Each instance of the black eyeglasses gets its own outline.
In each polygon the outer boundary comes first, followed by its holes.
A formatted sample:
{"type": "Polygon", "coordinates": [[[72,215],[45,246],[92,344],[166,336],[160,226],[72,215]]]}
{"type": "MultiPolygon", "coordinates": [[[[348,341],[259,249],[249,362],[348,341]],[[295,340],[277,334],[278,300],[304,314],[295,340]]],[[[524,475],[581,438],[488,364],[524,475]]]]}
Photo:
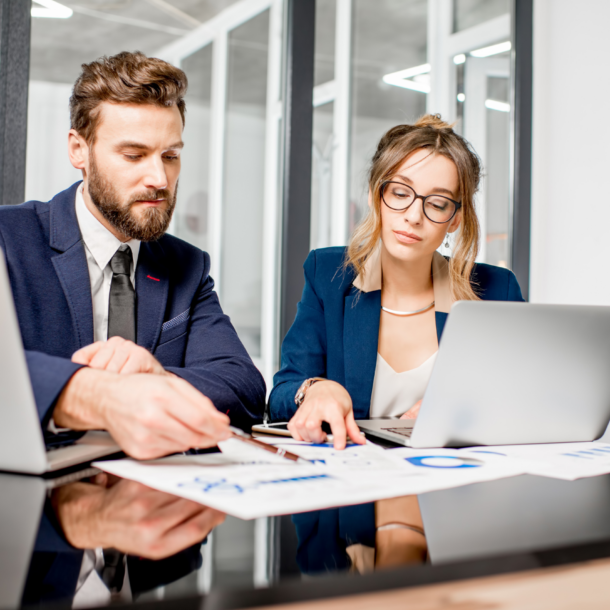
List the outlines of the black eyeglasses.
{"type": "Polygon", "coordinates": [[[401,182],[390,181],[382,182],[381,189],[381,196],[383,201],[387,207],[395,211],[405,211],[418,199],[422,199],[422,206],[424,215],[432,222],[439,224],[447,223],[453,218],[462,205],[461,203],[444,196],[433,194],[426,196],[422,196],[416,193],[413,188],[401,182]]]}

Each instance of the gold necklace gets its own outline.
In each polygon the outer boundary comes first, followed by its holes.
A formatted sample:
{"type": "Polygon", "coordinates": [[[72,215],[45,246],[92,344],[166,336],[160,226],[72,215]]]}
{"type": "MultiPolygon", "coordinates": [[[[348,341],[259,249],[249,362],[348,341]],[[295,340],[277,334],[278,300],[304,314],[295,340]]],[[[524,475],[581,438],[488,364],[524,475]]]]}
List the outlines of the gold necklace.
{"type": "Polygon", "coordinates": [[[418,310],[406,312],[402,311],[392,310],[383,306],[382,304],[381,308],[382,310],[393,315],[402,316],[410,316],[427,311],[435,305],[435,300],[433,302],[426,306],[418,310]]]}

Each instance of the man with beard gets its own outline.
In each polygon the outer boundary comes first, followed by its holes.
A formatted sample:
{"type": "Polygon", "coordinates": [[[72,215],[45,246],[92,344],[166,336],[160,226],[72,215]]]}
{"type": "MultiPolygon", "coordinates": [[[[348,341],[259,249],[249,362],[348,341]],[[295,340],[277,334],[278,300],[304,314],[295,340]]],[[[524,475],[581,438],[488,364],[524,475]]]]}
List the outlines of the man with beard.
{"type": "Polygon", "coordinates": [[[176,202],[185,113],[186,75],[171,64],[136,53],[121,53],[83,66],[70,100],[69,158],[73,166],[82,171],[83,180],[57,195],[49,202],[32,201],[0,209],[0,247],[5,255],[41,424],[49,441],[68,431],[107,430],[124,451],[136,458],[147,459],[192,448],[209,447],[230,436],[229,422],[245,429],[262,418],[266,385],[221,309],[209,273],[209,255],[166,233],[176,202]]]}

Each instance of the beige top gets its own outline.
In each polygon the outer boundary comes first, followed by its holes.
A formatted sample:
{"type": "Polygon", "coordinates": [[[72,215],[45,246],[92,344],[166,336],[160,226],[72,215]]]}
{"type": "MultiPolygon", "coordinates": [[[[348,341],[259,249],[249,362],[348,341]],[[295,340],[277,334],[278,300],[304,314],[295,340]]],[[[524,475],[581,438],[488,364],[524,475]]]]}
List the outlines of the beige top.
{"type": "Polygon", "coordinates": [[[418,401],[422,399],[431,375],[437,352],[436,352],[417,368],[398,373],[387,363],[378,352],[377,361],[370,408],[370,418],[391,417],[400,417],[418,401]]]}
{"type": "MultiPolygon", "coordinates": [[[[398,373],[378,354],[371,401],[370,418],[400,416],[408,410],[419,400],[423,398],[432,370],[436,356],[435,352],[431,357],[415,369],[398,373]]],[[[448,261],[438,252],[434,252],[432,267],[433,286],[435,303],[434,311],[439,312],[449,313],[454,301],[451,294],[448,261]]],[[[379,246],[371,255],[365,265],[364,273],[358,276],[354,282],[354,286],[366,293],[382,289],[381,247],[379,246]]]]}

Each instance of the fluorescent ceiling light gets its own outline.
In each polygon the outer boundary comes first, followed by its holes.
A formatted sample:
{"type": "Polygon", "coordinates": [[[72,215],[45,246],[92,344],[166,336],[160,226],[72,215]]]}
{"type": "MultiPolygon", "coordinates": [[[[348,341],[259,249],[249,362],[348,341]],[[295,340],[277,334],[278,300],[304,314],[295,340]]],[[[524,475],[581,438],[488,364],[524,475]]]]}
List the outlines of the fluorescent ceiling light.
{"type": "Polygon", "coordinates": [[[466,55],[464,54],[458,54],[453,57],[453,61],[455,65],[457,65],[464,64],[466,60],[466,55]]]}
{"type": "Polygon", "coordinates": [[[481,58],[487,57],[501,53],[511,50],[511,41],[507,41],[502,43],[474,50],[470,52],[470,55],[474,57],[481,58]]]}
{"type": "Polygon", "coordinates": [[[487,109],[499,111],[504,112],[510,112],[510,104],[508,103],[495,100],[491,99],[487,99],[485,102],[485,106],[487,109]]]}
{"type": "Polygon", "coordinates": [[[73,13],[72,9],[54,0],[34,0],[32,1],[41,6],[37,7],[31,7],[31,16],[41,18],[51,18],[66,19],[72,17],[73,13]]]}
{"type": "Polygon", "coordinates": [[[429,73],[431,69],[431,64],[424,64],[396,72],[387,74],[383,76],[383,82],[395,86],[425,93],[430,93],[430,84],[427,82],[409,80],[413,77],[424,75],[429,73]]]}

